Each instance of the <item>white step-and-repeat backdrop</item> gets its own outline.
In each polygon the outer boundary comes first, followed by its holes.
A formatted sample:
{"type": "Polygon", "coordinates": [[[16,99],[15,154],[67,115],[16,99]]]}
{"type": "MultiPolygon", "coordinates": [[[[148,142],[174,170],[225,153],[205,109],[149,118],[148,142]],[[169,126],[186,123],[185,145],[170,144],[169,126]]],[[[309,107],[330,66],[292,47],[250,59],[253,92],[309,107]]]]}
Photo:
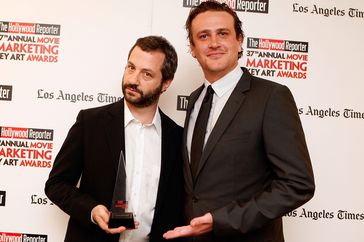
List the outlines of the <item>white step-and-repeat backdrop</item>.
{"type": "MultiPolygon", "coordinates": [[[[197,63],[189,54],[184,24],[191,6],[198,4],[201,0],[109,0],[105,1],[87,0],[47,0],[0,0],[0,242],[11,241],[43,241],[58,242],[63,241],[68,217],[45,196],[43,189],[55,157],[68,131],[80,109],[104,105],[118,100],[121,95],[120,83],[128,52],[138,37],[152,34],[165,36],[175,47],[179,56],[179,65],[175,79],[169,90],[162,97],[161,108],[182,126],[185,114],[186,96],[202,82],[203,76],[197,63]]],[[[287,85],[294,94],[304,128],[313,164],[317,187],[316,194],[310,202],[286,215],[284,221],[286,242],[314,242],[331,241],[360,242],[364,241],[363,149],[364,145],[364,86],[362,60],[364,53],[364,2],[356,0],[345,1],[291,0],[278,1],[268,0],[225,0],[242,19],[246,37],[244,41],[244,55],[239,64],[248,67],[252,74],[287,85]]]]}

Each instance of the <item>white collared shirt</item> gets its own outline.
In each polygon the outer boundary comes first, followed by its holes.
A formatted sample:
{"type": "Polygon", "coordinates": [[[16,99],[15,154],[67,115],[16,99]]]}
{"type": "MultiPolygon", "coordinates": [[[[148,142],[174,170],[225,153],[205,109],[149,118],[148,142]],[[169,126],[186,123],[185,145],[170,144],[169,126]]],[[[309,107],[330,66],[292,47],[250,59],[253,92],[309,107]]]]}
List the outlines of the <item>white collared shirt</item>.
{"type": "Polygon", "coordinates": [[[139,222],[139,229],[132,230],[128,230],[122,233],[119,242],[144,242],[149,241],[148,235],[150,232],[154,214],[160,174],[161,164],[161,119],[158,109],[151,124],[142,124],[139,120],[135,119],[124,101],[124,111],[125,147],[126,173],[127,175],[126,184],[126,198],[128,202],[128,207],[127,211],[133,212],[135,216],[134,220],[139,222]]]}
{"type": "MultiPolygon", "coordinates": [[[[242,69],[237,65],[233,70],[220,79],[216,81],[211,85],[214,91],[213,99],[206,130],[205,139],[204,144],[205,144],[212,130],[215,125],[217,120],[220,115],[222,110],[231,94],[241,77],[243,73],[242,69]]],[[[187,147],[189,156],[190,158],[191,145],[194,127],[201,105],[203,99],[205,95],[207,88],[210,84],[205,78],[204,84],[205,86],[195,103],[189,119],[189,122],[187,134],[187,147]]]]}

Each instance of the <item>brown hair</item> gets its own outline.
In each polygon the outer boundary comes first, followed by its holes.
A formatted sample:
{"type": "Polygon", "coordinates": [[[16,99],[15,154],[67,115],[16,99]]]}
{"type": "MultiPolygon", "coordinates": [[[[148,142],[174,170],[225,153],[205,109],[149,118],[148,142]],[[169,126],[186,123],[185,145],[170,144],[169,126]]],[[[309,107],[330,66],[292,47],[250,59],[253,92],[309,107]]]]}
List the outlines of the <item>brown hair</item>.
{"type": "MultiPolygon", "coordinates": [[[[197,6],[193,7],[190,12],[185,24],[185,27],[187,31],[188,37],[190,44],[194,45],[192,33],[191,28],[193,19],[198,15],[201,13],[209,11],[213,11],[226,12],[232,16],[234,20],[234,27],[236,34],[236,38],[239,39],[240,37],[244,38],[244,34],[242,28],[242,23],[234,10],[231,9],[228,5],[224,3],[220,3],[214,0],[209,0],[211,1],[206,1],[201,3],[197,6]]],[[[242,52],[239,52],[238,57],[239,59],[242,55],[242,52]]]]}
{"type": "Polygon", "coordinates": [[[129,58],[132,51],[136,46],[140,47],[142,50],[147,52],[158,51],[162,52],[165,56],[164,61],[161,68],[162,76],[162,81],[172,80],[176,71],[178,63],[178,59],[177,54],[174,48],[164,37],[158,36],[147,36],[138,39],[129,52],[128,57],[129,58]]]}

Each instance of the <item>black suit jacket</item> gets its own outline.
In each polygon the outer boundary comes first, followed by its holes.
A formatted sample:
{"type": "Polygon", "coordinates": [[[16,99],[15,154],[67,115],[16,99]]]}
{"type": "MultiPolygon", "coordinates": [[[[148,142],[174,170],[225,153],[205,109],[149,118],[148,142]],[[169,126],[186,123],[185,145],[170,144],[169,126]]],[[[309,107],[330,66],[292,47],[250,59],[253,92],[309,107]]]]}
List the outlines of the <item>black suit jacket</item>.
{"type": "MultiPolygon", "coordinates": [[[[96,225],[91,222],[91,209],[100,203],[110,208],[118,165],[120,149],[125,151],[124,132],[124,108],[123,99],[121,101],[105,106],[80,111],[76,122],[70,130],[59,153],[56,158],[45,187],[45,191],[48,197],[65,212],[70,215],[65,241],[70,242],[97,242],[118,241],[119,235],[109,235],[104,232],[96,225]],[[80,179],[79,188],[75,186],[80,179]]],[[[162,152],[161,171],[154,217],[150,235],[150,241],[163,241],[162,234],[166,231],[182,224],[183,208],[183,185],[181,152],[182,128],[160,111],[162,127],[162,152]]]]}
{"type": "Polygon", "coordinates": [[[189,118],[195,102],[202,91],[203,85],[190,95],[185,125],[183,155],[186,198],[185,213],[188,220],[211,211],[214,223],[212,233],[196,238],[195,241],[219,241],[226,242],[231,241],[248,242],[284,242],[281,216],[305,203],[314,195],[314,182],[313,173],[304,135],[295,102],[288,88],[282,85],[255,77],[249,74],[248,70],[243,68],[244,74],[233,91],[222,111],[208,139],[200,161],[196,179],[192,181],[186,143],[189,118]]]}

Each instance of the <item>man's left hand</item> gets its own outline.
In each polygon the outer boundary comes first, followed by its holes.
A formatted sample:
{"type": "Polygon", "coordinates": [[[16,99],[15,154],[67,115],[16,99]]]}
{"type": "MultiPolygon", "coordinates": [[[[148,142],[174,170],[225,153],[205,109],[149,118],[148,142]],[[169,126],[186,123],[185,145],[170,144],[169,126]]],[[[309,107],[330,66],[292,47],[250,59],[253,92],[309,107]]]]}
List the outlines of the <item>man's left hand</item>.
{"type": "Polygon", "coordinates": [[[190,221],[190,225],[183,226],[174,228],[173,230],[168,231],[162,235],[166,239],[172,239],[180,237],[185,237],[196,236],[210,232],[213,228],[213,219],[211,213],[208,213],[204,215],[203,216],[194,218],[190,221]]]}

